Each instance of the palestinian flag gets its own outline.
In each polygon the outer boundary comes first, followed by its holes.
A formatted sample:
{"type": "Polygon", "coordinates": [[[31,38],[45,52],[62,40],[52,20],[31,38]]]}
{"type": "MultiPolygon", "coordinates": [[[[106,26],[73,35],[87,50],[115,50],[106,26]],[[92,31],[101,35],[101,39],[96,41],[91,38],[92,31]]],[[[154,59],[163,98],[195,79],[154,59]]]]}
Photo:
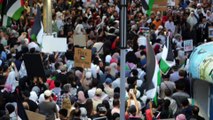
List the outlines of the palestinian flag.
{"type": "Polygon", "coordinates": [[[153,7],[154,1],[154,0],[141,0],[143,8],[144,13],[146,13],[149,17],[150,15],[153,7]]]}
{"type": "Polygon", "coordinates": [[[10,0],[6,6],[4,10],[4,13],[9,17],[13,18],[15,20],[19,20],[21,16],[23,11],[24,11],[24,6],[23,8],[24,4],[24,0],[10,0]]]}
{"type": "Polygon", "coordinates": [[[10,27],[12,23],[11,18],[5,15],[3,15],[3,21],[2,26],[5,27],[10,27]]]}
{"type": "Polygon", "coordinates": [[[0,0],[0,10],[2,10],[3,2],[3,0],[0,0]]]}
{"type": "Polygon", "coordinates": [[[37,7],[37,12],[34,22],[31,33],[31,38],[33,41],[37,41],[37,43],[41,45],[42,43],[42,39],[44,31],[43,28],[42,20],[41,15],[41,11],[40,7],[37,7]]]}
{"type": "Polygon", "coordinates": [[[163,74],[167,74],[167,73],[170,69],[171,67],[175,65],[175,62],[173,53],[172,49],[171,40],[170,41],[169,37],[168,35],[166,45],[164,45],[161,58],[160,61],[160,67],[161,71],[163,74]]]}
{"type": "Polygon", "coordinates": [[[146,94],[148,98],[153,99],[154,99],[154,102],[157,103],[157,88],[158,86],[161,82],[161,74],[160,72],[158,63],[155,57],[155,54],[153,49],[151,45],[149,40],[147,38],[147,46],[146,48],[147,56],[146,73],[146,78],[147,76],[146,80],[147,78],[145,85],[146,83],[146,94]]]}

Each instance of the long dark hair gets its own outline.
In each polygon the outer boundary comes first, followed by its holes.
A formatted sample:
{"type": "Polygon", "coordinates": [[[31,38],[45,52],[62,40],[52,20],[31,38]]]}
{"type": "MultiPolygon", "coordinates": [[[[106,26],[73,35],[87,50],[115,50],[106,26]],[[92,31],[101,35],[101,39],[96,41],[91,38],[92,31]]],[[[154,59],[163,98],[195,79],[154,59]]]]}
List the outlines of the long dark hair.
{"type": "Polygon", "coordinates": [[[87,115],[89,118],[92,114],[93,110],[93,103],[91,99],[87,99],[86,103],[87,107],[86,106],[87,111],[87,115]]]}
{"type": "Polygon", "coordinates": [[[5,51],[3,44],[0,44],[0,52],[5,51]]]}

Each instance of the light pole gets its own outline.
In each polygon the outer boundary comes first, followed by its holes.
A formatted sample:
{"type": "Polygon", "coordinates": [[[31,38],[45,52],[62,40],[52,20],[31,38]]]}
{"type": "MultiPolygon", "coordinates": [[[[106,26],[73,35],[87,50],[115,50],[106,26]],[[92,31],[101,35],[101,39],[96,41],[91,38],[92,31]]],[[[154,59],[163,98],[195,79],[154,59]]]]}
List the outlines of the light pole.
{"type": "Polygon", "coordinates": [[[43,20],[44,28],[44,32],[50,35],[52,34],[52,0],[43,0],[44,5],[43,6],[43,20]]]}
{"type": "Polygon", "coordinates": [[[125,102],[126,102],[125,98],[126,92],[125,85],[126,81],[125,74],[126,53],[126,49],[127,33],[127,0],[121,0],[120,3],[121,7],[120,20],[121,21],[120,24],[120,35],[121,43],[121,47],[120,54],[121,52],[120,67],[121,65],[120,70],[120,120],[125,120],[125,102]]]}

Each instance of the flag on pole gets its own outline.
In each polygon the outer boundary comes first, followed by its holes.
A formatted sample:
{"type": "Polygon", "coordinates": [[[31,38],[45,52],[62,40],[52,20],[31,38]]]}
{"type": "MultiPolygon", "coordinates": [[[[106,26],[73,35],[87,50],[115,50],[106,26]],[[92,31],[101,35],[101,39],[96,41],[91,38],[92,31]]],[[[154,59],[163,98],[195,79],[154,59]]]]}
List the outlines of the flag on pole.
{"type": "Polygon", "coordinates": [[[15,20],[19,20],[21,16],[23,11],[24,11],[24,6],[23,8],[24,4],[24,0],[12,0],[8,1],[8,2],[4,10],[4,13],[9,17],[13,18],[15,20]]]}
{"type": "MultiPolygon", "coordinates": [[[[23,120],[29,120],[27,115],[25,111],[25,107],[24,109],[23,105],[21,101],[20,94],[20,89],[21,88],[17,87],[14,93],[15,97],[16,97],[17,109],[17,113],[19,117],[23,120]]],[[[17,120],[19,120],[18,118],[17,120]]]]}
{"type": "MultiPolygon", "coordinates": [[[[144,10],[149,10],[149,4],[148,4],[149,2],[147,2],[147,0],[141,0],[142,3],[142,6],[143,6],[144,10]]],[[[148,0],[149,1],[149,0],[148,0]]]]}
{"type": "Polygon", "coordinates": [[[43,38],[42,37],[44,32],[43,27],[41,15],[41,11],[40,7],[37,7],[37,13],[34,21],[35,21],[32,28],[31,35],[31,39],[34,41],[38,40],[37,41],[37,43],[41,45],[42,43],[43,38]]]}
{"type": "Polygon", "coordinates": [[[141,0],[143,8],[143,12],[147,14],[149,16],[150,16],[154,2],[154,0],[141,0]]]}
{"type": "Polygon", "coordinates": [[[3,27],[7,27],[11,26],[12,23],[11,18],[5,15],[3,15],[3,20],[2,25],[3,27]]]}
{"type": "Polygon", "coordinates": [[[6,28],[6,27],[10,27],[12,23],[12,22],[11,18],[7,16],[5,12],[6,8],[6,6],[7,6],[9,1],[7,0],[0,0],[0,9],[2,13],[1,18],[2,16],[2,22],[1,20],[2,26],[6,28]]]}
{"type": "Polygon", "coordinates": [[[164,45],[161,58],[160,61],[160,67],[161,71],[163,74],[167,74],[167,73],[170,69],[171,67],[175,65],[175,62],[173,53],[172,49],[171,40],[170,41],[169,36],[168,34],[166,45],[164,45]]]}
{"type": "Polygon", "coordinates": [[[154,2],[154,0],[148,0],[149,2],[148,1],[149,5],[149,10],[147,12],[148,16],[152,15],[151,14],[154,2]]]}
{"type": "MultiPolygon", "coordinates": [[[[158,100],[153,98],[157,98],[157,88],[159,83],[160,85],[161,79],[161,74],[160,72],[158,63],[155,57],[155,54],[153,49],[151,45],[149,40],[147,38],[147,45],[146,49],[147,55],[146,74],[147,79],[146,86],[146,94],[148,98],[156,100],[158,100]]],[[[158,101],[153,101],[156,102],[158,101]]]]}
{"type": "Polygon", "coordinates": [[[2,10],[3,2],[3,0],[0,0],[0,10],[2,10]]]}

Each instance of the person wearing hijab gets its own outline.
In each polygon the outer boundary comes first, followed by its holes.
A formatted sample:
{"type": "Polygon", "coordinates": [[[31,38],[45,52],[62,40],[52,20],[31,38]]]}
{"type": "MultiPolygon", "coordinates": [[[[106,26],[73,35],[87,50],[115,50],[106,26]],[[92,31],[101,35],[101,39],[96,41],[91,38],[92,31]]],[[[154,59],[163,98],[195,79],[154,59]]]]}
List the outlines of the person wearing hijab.
{"type": "Polygon", "coordinates": [[[86,104],[87,100],[83,91],[79,91],[77,95],[78,97],[78,101],[77,102],[80,108],[81,107],[86,107],[87,105],[86,104]]]}
{"type": "Polygon", "coordinates": [[[82,119],[80,120],[90,120],[92,119],[88,118],[87,114],[87,110],[83,107],[80,107],[81,114],[80,118],[82,119]]]}
{"type": "Polygon", "coordinates": [[[38,104],[38,96],[35,91],[31,91],[30,94],[30,95],[29,99],[33,101],[38,104]]]}
{"type": "Polygon", "coordinates": [[[14,63],[12,63],[10,67],[8,69],[9,73],[5,83],[4,90],[5,91],[13,93],[14,92],[17,85],[16,79],[17,75],[16,70],[14,63]]]}
{"type": "Polygon", "coordinates": [[[211,11],[209,10],[207,10],[206,17],[207,21],[211,23],[212,21],[213,23],[213,15],[211,11]]]}
{"type": "Polygon", "coordinates": [[[110,66],[110,75],[111,75],[115,78],[117,73],[118,73],[117,67],[118,67],[117,63],[111,63],[110,66]]]}
{"type": "Polygon", "coordinates": [[[194,13],[195,12],[191,12],[187,19],[187,23],[191,26],[190,27],[191,32],[193,28],[198,22],[198,21],[194,13]]]}

